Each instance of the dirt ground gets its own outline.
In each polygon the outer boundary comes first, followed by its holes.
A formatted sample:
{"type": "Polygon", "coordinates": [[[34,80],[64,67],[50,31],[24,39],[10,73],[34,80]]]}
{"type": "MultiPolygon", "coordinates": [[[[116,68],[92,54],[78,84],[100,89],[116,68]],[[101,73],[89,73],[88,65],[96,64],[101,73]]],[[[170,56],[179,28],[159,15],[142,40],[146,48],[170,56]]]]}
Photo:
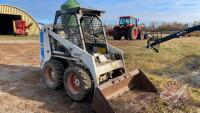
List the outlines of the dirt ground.
{"type": "Polygon", "coordinates": [[[13,44],[13,41],[1,41],[0,44],[0,113],[56,113],[89,113],[89,107],[87,103],[81,103],[83,104],[72,102],[65,94],[63,90],[53,91],[55,90],[50,90],[43,85],[40,79],[39,56],[39,43],[32,41],[15,41],[13,44]]]}

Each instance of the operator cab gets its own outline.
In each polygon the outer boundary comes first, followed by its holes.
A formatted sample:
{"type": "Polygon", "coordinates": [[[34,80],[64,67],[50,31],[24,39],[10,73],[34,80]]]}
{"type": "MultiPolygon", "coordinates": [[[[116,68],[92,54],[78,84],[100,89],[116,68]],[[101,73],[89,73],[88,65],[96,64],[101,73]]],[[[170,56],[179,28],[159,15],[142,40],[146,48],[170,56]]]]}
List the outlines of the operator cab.
{"type": "MultiPolygon", "coordinates": [[[[102,21],[100,20],[100,16],[102,16],[104,12],[104,11],[95,10],[91,9],[81,8],[75,8],[71,9],[58,11],[57,10],[56,15],[53,30],[53,31],[61,36],[67,40],[73,43],[79,47],[85,50],[89,53],[92,54],[96,53],[100,53],[104,54],[108,53],[106,38],[105,32],[102,21]]],[[[58,46],[62,45],[58,43],[56,45],[58,46]]]]}
{"type": "Polygon", "coordinates": [[[139,19],[136,18],[131,16],[122,16],[124,17],[120,17],[119,24],[121,26],[126,26],[130,25],[130,26],[134,25],[138,26],[139,19]]]}

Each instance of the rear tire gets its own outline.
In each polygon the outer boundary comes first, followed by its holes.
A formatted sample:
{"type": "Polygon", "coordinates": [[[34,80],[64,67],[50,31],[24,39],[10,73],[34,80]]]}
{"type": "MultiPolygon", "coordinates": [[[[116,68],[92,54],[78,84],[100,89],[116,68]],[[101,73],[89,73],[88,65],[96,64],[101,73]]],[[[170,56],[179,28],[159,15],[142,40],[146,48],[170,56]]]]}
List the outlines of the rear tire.
{"type": "Polygon", "coordinates": [[[51,89],[55,90],[61,88],[63,86],[63,82],[62,81],[64,72],[64,68],[63,64],[58,60],[52,59],[51,60],[47,62],[44,66],[43,71],[43,78],[42,76],[44,84],[51,89]]]}
{"type": "Polygon", "coordinates": [[[64,74],[64,79],[63,79],[65,90],[68,95],[72,100],[77,101],[82,101],[91,94],[93,87],[92,89],[93,84],[92,86],[92,81],[90,76],[83,68],[76,66],[73,65],[66,69],[65,73],[64,74]]]}
{"type": "Polygon", "coordinates": [[[116,27],[113,29],[113,36],[114,40],[121,40],[122,36],[120,28],[116,27]]]}
{"type": "Polygon", "coordinates": [[[137,28],[133,26],[134,27],[131,27],[128,31],[129,40],[136,40],[138,37],[138,32],[137,28]]]}

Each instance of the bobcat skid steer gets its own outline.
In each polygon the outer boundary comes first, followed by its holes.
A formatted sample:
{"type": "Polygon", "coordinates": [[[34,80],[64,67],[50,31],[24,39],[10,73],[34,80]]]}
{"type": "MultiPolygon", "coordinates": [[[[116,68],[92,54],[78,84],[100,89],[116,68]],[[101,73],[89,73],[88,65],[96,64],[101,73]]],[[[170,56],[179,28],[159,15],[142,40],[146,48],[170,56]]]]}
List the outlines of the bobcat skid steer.
{"type": "Polygon", "coordinates": [[[43,81],[48,87],[52,89],[56,89],[61,88],[63,85],[66,91],[66,92],[71,99],[75,101],[82,101],[88,98],[90,98],[93,110],[97,113],[114,113],[110,105],[107,100],[122,94],[127,91],[135,89],[138,89],[143,91],[156,93],[158,91],[141,70],[135,70],[129,73],[125,71],[125,65],[124,61],[123,52],[119,49],[108,44],[106,38],[104,27],[100,18],[103,15],[104,11],[101,11],[92,9],[80,8],[79,7],[66,10],[61,10],[56,12],[55,21],[52,29],[47,26],[43,26],[40,35],[40,44],[41,68],[43,71],[43,81]]]}

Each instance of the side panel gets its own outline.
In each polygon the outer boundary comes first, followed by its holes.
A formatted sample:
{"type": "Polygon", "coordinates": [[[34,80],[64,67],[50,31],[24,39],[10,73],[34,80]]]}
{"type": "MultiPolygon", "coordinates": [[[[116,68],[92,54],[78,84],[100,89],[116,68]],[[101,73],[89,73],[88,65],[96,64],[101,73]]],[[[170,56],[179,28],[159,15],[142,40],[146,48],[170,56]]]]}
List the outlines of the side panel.
{"type": "Polygon", "coordinates": [[[49,30],[48,32],[51,37],[59,42],[68,49],[72,57],[73,56],[75,58],[80,59],[81,63],[82,61],[90,71],[94,81],[96,87],[97,86],[99,85],[99,75],[97,75],[97,71],[94,57],[88,53],[84,50],[75,45],[67,40],[61,37],[55,33],[49,30]]]}
{"type": "Polygon", "coordinates": [[[42,69],[44,65],[47,61],[49,61],[51,57],[51,49],[50,45],[49,36],[47,30],[47,28],[45,27],[43,27],[40,33],[40,65],[42,69]]]}
{"type": "Polygon", "coordinates": [[[40,33],[40,63],[42,64],[44,61],[45,56],[44,49],[44,32],[42,30],[40,33]]]}
{"type": "Polygon", "coordinates": [[[118,61],[113,61],[109,63],[103,64],[105,65],[97,66],[97,75],[101,75],[104,74],[108,72],[110,72],[117,69],[124,67],[123,62],[122,60],[116,60],[118,61]]]}

